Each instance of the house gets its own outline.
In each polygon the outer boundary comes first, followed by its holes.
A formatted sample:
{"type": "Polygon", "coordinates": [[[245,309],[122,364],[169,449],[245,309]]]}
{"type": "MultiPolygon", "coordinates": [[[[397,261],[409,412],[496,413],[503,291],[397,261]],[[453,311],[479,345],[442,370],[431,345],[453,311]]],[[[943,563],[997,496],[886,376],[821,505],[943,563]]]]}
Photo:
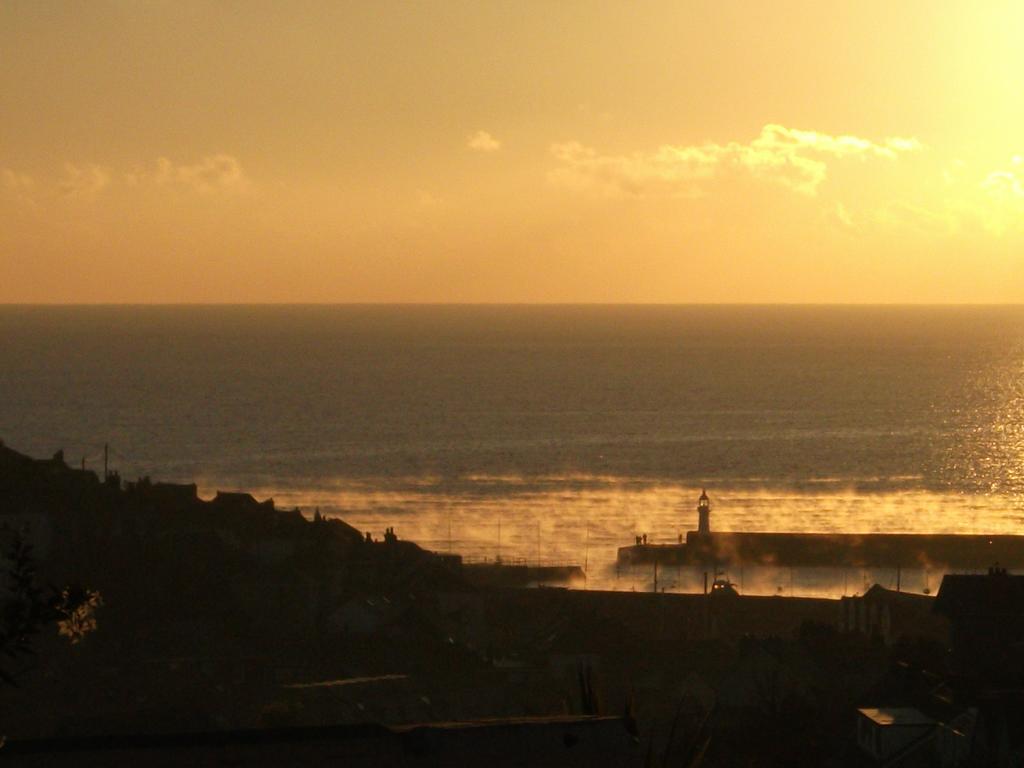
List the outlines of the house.
{"type": "Polygon", "coordinates": [[[746,638],[741,642],[739,658],[719,686],[717,703],[723,712],[734,714],[753,711],[775,715],[796,706],[809,706],[818,699],[822,688],[823,672],[808,655],[773,638],[764,639],[746,638]]]}
{"type": "Polygon", "coordinates": [[[329,629],[340,633],[358,635],[374,635],[395,623],[405,611],[384,596],[352,598],[331,615],[328,621],[329,629]]]}
{"type": "MultiPolygon", "coordinates": [[[[994,566],[985,574],[951,574],[944,577],[933,606],[934,614],[948,620],[953,675],[943,679],[922,675],[917,696],[911,696],[913,686],[902,685],[903,695],[890,695],[883,700],[918,703],[920,707],[888,706],[858,710],[857,741],[860,749],[874,760],[888,764],[957,766],[966,764],[1006,767],[1024,765],[1024,576],[1011,575],[1004,569],[994,566]]],[[[871,602],[858,605],[857,616],[867,612],[867,627],[871,627],[873,618],[884,618],[871,613],[871,602]]],[[[891,597],[875,594],[873,606],[892,605],[891,597]]],[[[884,620],[874,625],[884,629],[884,620]]]]}
{"type": "Polygon", "coordinates": [[[874,760],[887,763],[897,757],[912,750],[929,749],[936,732],[936,722],[916,709],[908,707],[887,707],[883,708],[863,708],[857,710],[857,742],[860,749],[874,760]]]}
{"type": "Polygon", "coordinates": [[[922,636],[938,640],[945,641],[949,631],[948,621],[942,616],[933,612],[935,598],[918,594],[894,591],[875,584],[862,596],[842,597],[840,603],[840,628],[843,632],[860,634],[881,639],[888,646],[905,636],[922,636]]]}
{"type": "Polygon", "coordinates": [[[159,504],[171,507],[184,508],[198,501],[198,489],[195,483],[182,484],[166,482],[154,482],[148,490],[154,500],[159,504]]]}
{"type": "Polygon", "coordinates": [[[998,768],[1017,768],[1024,765],[1024,691],[1019,690],[991,690],[979,696],[971,742],[971,755],[974,765],[994,766],[998,768]]]}
{"type": "Polygon", "coordinates": [[[934,611],[949,620],[954,671],[983,687],[992,685],[1001,689],[1024,686],[1024,576],[1008,574],[1005,569],[993,567],[985,574],[953,574],[944,576],[935,602],[934,611]]]}
{"type": "Polygon", "coordinates": [[[250,493],[217,491],[212,504],[227,511],[253,511],[258,510],[275,511],[274,499],[268,499],[259,503],[250,493]]]}
{"type": "Polygon", "coordinates": [[[970,763],[972,743],[978,711],[974,708],[970,708],[947,723],[938,722],[934,744],[935,764],[944,768],[959,768],[970,763]]]}

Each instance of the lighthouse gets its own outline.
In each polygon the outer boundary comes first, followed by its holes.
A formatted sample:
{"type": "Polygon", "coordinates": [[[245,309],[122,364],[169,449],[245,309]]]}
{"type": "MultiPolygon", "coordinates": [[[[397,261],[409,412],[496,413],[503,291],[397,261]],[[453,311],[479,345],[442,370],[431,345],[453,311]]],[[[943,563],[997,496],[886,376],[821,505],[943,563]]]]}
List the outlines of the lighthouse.
{"type": "Polygon", "coordinates": [[[698,524],[697,533],[701,536],[706,536],[710,535],[710,500],[706,493],[706,490],[702,489],[702,492],[699,498],[697,507],[698,515],[698,524]]]}

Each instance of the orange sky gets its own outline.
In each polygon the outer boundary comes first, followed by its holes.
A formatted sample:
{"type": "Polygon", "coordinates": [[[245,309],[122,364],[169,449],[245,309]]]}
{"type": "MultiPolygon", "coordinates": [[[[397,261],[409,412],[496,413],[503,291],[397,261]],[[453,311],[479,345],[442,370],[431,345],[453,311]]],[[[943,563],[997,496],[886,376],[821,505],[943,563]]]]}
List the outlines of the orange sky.
{"type": "Polygon", "coordinates": [[[1018,84],[1024,61],[1024,4],[1006,1],[710,2],[412,2],[101,0],[86,3],[33,0],[0,5],[0,302],[693,302],[1024,302],[1024,101],[1018,84]]]}

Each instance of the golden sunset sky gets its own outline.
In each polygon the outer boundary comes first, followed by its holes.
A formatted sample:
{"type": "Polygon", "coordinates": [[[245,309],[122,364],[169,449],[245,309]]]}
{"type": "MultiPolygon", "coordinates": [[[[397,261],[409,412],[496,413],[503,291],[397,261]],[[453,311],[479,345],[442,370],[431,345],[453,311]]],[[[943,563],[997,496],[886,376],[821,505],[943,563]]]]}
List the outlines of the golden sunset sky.
{"type": "Polygon", "coordinates": [[[409,2],[117,0],[9,0],[0,5],[0,302],[1021,302],[1024,293],[1024,3],[979,0],[578,2],[409,2]]]}

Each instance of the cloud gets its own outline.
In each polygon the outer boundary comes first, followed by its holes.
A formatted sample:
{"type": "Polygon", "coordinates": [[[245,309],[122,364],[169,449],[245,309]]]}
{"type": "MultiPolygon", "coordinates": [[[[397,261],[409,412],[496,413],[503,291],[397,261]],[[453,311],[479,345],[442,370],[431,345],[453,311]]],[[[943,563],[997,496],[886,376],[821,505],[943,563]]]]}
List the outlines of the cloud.
{"type": "Polygon", "coordinates": [[[416,197],[416,205],[421,208],[438,208],[447,205],[447,201],[442,197],[427,190],[417,190],[416,197]]]}
{"type": "Polygon", "coordinates": [[[204,157],[198,163],[190,165],[177,165],[164,156],[157,160],[157,169],[153,178],[156,183],[161,185],[179,184],[191,187],[202,193],[207,194],[218,191],[244,191],[249,189],[251,185],[243,170],[239,161],[234,156],[223,153],[204,157]]]}
{"type": "Polygon", "coordinates": [[[602,194],[644,196],[653,194],[696,195],[701,193],[701,183],[727,171],[740,172],[813,196],[827,177],[829,160],[853,157],[895,159],[901,154],[922,149],[920,142],[913,138],[893,137],[878,143],[852,135],[834,135],[788,128],[775,124],[769,124],[749,143],[682,145],[665,145],[652,152],[638,152],[627,155],[604,155],[577,142],[555,144],[549,149],[559,165],[548,174],[552,182],[572,189],[596,191],[602,194]]]}
{"type": "Polygon", "coordinates": [[[467,140],[467,147],[474,151],[490,153],[501,149],[501,142],[494,137],[489,132],[480,130],[469,136],[467,140]]]}
{"type": "MultiPolygon", "coordinates": [[[[879,224],[913,229],[926,234],[941,236],[982,233],[997,237],[1024,232],[1024,179],[1017,170],[995,169],[977,175],[965,162],[957,160],[940,172],[942,182],[908,200],[891,200],[865,217],[879,224]],[[941,197],[927,194],[933,189],[941,190],[941,197]]],[[[1011,167],[1021,165],[1015,156],[1011,161],[1011,167]]]]}
{"type": "Polygon", "coordinates": [[[834,220],[838,222],[843,228],[851,230],[856,229],[856,223],[848,208],[841,202],[836,202],[834,209],[834,220]]]}
{"type": "Polygon", "coordinates": [[[596,151],[577,142],[552,145],[551,152],[560,165],[549,173],[549,181],[579,191],[595,191],[606,194],[642,196],[659,192],[674,194],[684,193],[689,183],[691,192],[697,188],[691,183],[712,177],[720,160],[720,154],[711,147],[684,147],[664,146],[652,153],[638,153],[622,156],[601,156],[596,151]]]}
{"type": "Polygon", "coordinates": [[[938,207],[900,200],[893,200],[872,211],[867,212],[866,217],[873,223],[895,228],[914,231],[920,234],[935,237],[946,237],[958,234],[968,225],[979,218],[977,209],[962,200],[945,200],[938,207]]]}
{"type": "Polygon", "coordinates": [[[24,192],[30,190],[34,185],[34,180],[30,175],[23,173],[17,172],[11,169],[4,168],[0,174],[0,178],[4,189],[11,192],[24,192]]]}
{"type": "Polygon", "coordinates": [[[26,173],[7,168],[0,168],[0,199],[13,201],[32,206],[59,198],[71,201],[95,201],[99,195],[128,190],[140,192],[146,189],[170,189],[174,187],[203,194],[248,192],[253,186],[236,157],[221,153],[206,156],[194,164],[177,164],[165,157],[158,158],[155,163],[135,166],[127,170],[114,168],[92,163],[65,163],[63,175],[55,178],[51,176],[38,179],[26,173]]]}
{"type": "Polygon", "coordinates": [[[35,190],[36,186],[35,179],[28,174],[3,167],[0,171],[0,199],[4,200],[13,201],[20,206],[31,208],[36,208],[35,190]]]}
{"type": "MultiPolygon", "coordinates": [[[[996,170],[987,174],[978,185],[982,195],[980,206],[982,225],[992,234],[1000,236],[1012,230],[1019,231],[1024,225],[1024,182],[1017,172],[1009,170],[996,170]]],[[[1014,157],[1013,165],[1020,165],[1014,157]]]]}
{"type": "Polygon", "coordinates": [[[1024,197],[1024,185],[1016,173],[1009,171],[993,171],[986,176],[980,184],[981,188],[994,199],[1003,202],[1017,200],[1024,197]]]}
{"type": "Polygon", "coordinates": [[[111,179],[110,172],[104,167],[93,164],[82,166],[69,163],[65,165],[65,178],[58,183],[58,187],[63,194],[69,197],[89,200],[93,199],[103,190],[109,186],[111,179]]]}

